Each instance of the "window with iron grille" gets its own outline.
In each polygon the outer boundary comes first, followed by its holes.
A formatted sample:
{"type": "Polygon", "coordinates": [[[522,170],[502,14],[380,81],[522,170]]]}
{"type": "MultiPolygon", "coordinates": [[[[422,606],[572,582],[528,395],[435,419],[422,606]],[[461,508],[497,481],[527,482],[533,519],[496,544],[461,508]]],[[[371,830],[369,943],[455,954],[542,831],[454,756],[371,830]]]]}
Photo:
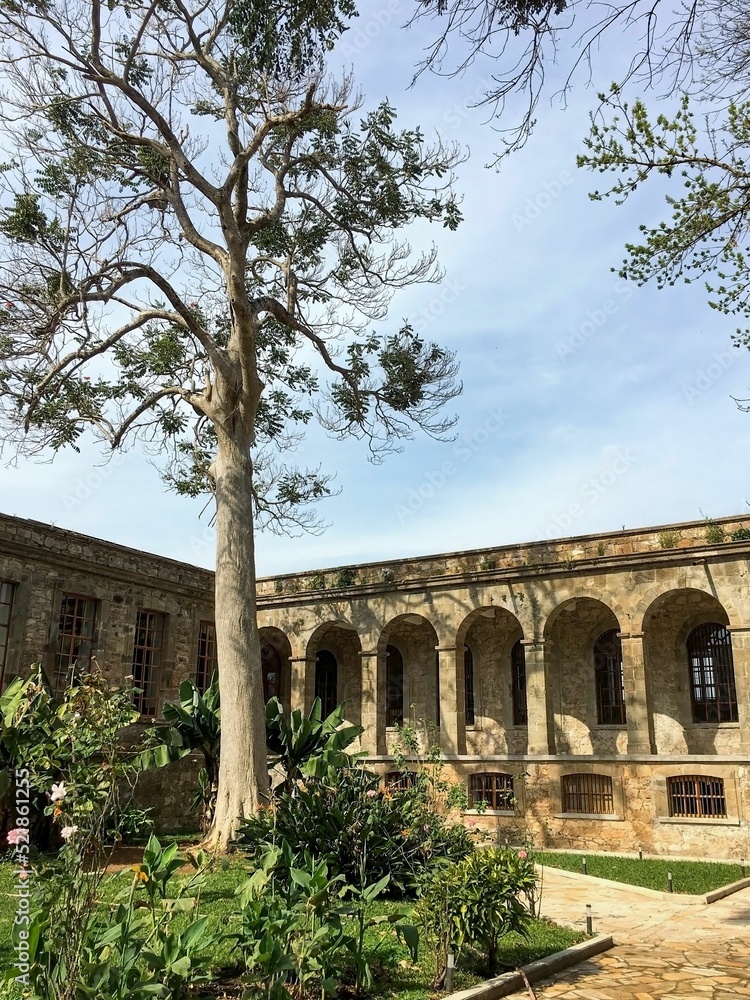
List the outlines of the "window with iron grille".
{"type": "Polygon", "coordinates": [[[196,686],[201,693],[205,692],[209,686],[213,675],[216,671],[218,663],[217,658],[216,630],[214,621],[200,621],[199,628],[198,647],[195,682],[196,686]]]}
{"type": "Polygon", "coordinates": [[[157,713],[159,696],[166,616],[162,613],[148,610],[137,610],[132,665],[132,673],[134,677],[134,684],[141,692],[134,695],[134,705],[143,717],[155,717],[157,713]]]}
{"type": "Polygon", "coordinates": [[[396,646],[388,645],[386,651],[386,726],[391,727],[402,724],[404,712],[404,667],[402,654],[396,646]]]}
{"type": "Polygon", "coordinates": [[[315,677],[315,697],[321,700],[323,718],[325,718],[335,710],[337,703],[337,661],[335,655],[330,650],[320,650],[316,656],[315,677]]]}
{"type": "Polygon", "coordinates": [[[13,611],[13,603],[15,592],[15,584],[8,582],[0,582],[0,690],[4,689],[9,642],[10,627],[13,611]]]}
{"type": "Polygon", "coordinates": [[[87,672],[90,667],[93,649],[97,607],[97,602],[93,599],[77,595],[65,594],[61,600],[53,683],[56,691],[60,693],[74,681],[75,675],[87,672]]]}
{"type": "Polygon", "coordinates": [[[680,776],[668,778],[667,783],[670,816],[692,818],[723,818],[727,816],[724,782],[722,778],[698,776],[680,776]]]}
{"type": "Polygon", "coordinates": [[[528,724],[526,680],[525,649],[520,639],[513,646],[511,654],[513,725],[524,726],[528,724]]]}
{"type": "Polygon", "coordinates": [[[414,781],[414,776],[412,772],[392,771],[387,773],[382,777],[386,791],[395,792],[405,791],[413,787],[414,781]]]}
{"type": "Polygon", "coordinates": [[[471,726],[475,725],[475,702],[474,679],[474,662],[473,653],[469,645],[464,645],[464,675],[465,697],[465,724],[471,726]]]}
{"type": "Polygon", "coordinates": [[[614,814],[613,780],[609,776],[591,773],[577,773],[563,776],[561,784],[562,792],[562,809],[564,813],[594,814],[599,815],[614,814]]]}
{"type": "Polygon", "coordinates": [[[279,650],[271,643],[266,643],[261,648],[261,658],[263,693],[265,704],[273,697],[281,699],[282,691],[282,659],[279,650]]]}
{"type": "Polygon", "coordinates": [[[476,808],[481,804],[494,811],[513,812],[515,807],[514,782],[512,775],[500,772],[486,772],[469,776],[469,808],[476,808]]]}
{"type": "Polygon", "coordinates": [[[738,712],[731,639],[731,635],[724,625],[714,622],[703,624],[692,630],[687,640],[687,648],[691,685],[692,721],[714,723],[738,721],[738,712]]]}
{"type": "Polygon", "coordinates": [[[594,646],[594,661],[597,713],[597,721],[599,725],[626,724],[626,712],[622,660],[622,648],[617,629],[611,629],[599,636],[594,646]]]}

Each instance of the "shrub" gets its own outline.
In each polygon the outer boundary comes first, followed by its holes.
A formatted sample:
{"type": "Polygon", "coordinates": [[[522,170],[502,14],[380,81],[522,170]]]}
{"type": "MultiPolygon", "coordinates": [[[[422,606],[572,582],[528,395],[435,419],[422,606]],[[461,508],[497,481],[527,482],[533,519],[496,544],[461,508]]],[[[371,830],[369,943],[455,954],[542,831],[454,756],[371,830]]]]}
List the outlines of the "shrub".
{"type": "Polygon", "coordinates": [[[659,544],[662,549],[669,549],[677,547],[680,537],[680,533],[673,530],[668,530],[659,533],[657,537],[659,544]]]}
{"type": "Polygon", "coordinates": [[[743,541],[750,540],[750,528],[741,527],[731,532],[731,540],[736,541],[743,541]]]}
{"type": "Polygon", "coordinates": [[[719,544],[725,541],[725,530],[723,526],[715,523],[716,522],[708,522],[705,529],[704,535],[705,539],[708,544],[719,544]]]}
{"type": "Polygon", "coordinates": [[[257,856],[270,844],[286,843],[296,859],[307,850],[315,859],[324,859],[332,875],[342,875],[350,884],[358,884],[362,878],[373,883],[389,874],[389,892],[399,894],[413,891],[423,876],[425,868],[441,858],[458,859],[469,853],[473,845],[469,833],[459,824],[453,824],[432,809],[426,799],[424,786],[420,784],[391,791],[380,791],[380,777],[360,766],[331,771],[323,778],[309,778],[281,794],[272,807],[245,821],[240,831],[240,841],[257,856]]]}
{"type": "Polygon", "coordinates": [[[478,947],[486,954],[490,974],[496,971],[498,949],[501,938],[513,931],[523,934],[530,916],[529,908],[524,902],[534,891],[537,879],[533,863],[527,852],[496,848],[486,848],[475,852],[460,862],[436,869],[423,889],[415,911],[427,941],[435,952],[436,966],[435,986],[440,987],[445,977],[448,952],[452,950],[458,956],[466,944],[478,947]]]}

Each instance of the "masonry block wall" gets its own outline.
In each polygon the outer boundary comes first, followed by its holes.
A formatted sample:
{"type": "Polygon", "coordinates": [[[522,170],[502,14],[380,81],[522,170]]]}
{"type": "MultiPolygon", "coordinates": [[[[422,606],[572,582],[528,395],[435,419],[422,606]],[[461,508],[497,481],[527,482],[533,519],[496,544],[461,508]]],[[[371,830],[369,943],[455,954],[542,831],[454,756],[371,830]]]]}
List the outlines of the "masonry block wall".
{"type": "MultiPolygon", "coordinates": [[[[307,710],[320,690],[322,653],[330,664],[326,681],[352,722],[365,726],[361,742],[373,766],[386,774],[391,768],[397,718],[431,720],[450,772],[489,808],[470,809],[466,818],[498,838],[528,836],[539,845],[725,857],[750,857],[750,539],[750,519],[724,518],[710,526],[699,522],[288,575],[258,581],[258,617],[265,657],[285,704],[307,710]]],[[[0,575],[9,623],[0,627],[6,679],[38,659],[53,673],[59,649],[60,606],[67,594],[93,600],[97,617],[91,650],[102,670],[116,683],[132,671],[136,615],[145,609],[161,614],[166,625],[158,681],[158,704],[176,696],[180,680],[196,673],[201,623],[213,621],[211,572],[32,522],[0,516],[0,575]]],[[[143,785],[166,825],[185,828],[192,776],[189,763],[178,773],[154,772],[143,785]]]]}

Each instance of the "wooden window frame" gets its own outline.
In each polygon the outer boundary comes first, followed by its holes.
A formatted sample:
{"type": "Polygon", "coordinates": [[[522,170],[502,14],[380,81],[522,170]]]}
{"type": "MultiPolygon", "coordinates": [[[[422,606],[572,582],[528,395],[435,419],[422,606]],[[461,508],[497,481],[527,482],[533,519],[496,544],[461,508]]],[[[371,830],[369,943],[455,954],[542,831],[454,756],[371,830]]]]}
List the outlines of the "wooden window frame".
{"type": "Polygon", "coordinates": [[[216,636],[216,629],[215,622],[210,620],[200,620],[198,631],[198,647],[196,659],[195,684],[201,694],[205,693],[210,684],[212,676],[218,668],[216,636]]]}
{"type": "Polygon", "coordinates": [[[669,816],[678,819],[724,819],[728,818],[726,792],[724,779],[717,776],[693,774],[689,775],[668,776],[666,781],[669,816]]]}
{"type": "Polygon", "coordinates": [[[506,772],[494,772],[486,771],[469,775],[468,786],[468,793],[469,809],[478,809],[483,808],[493,812],[500,812],[508,814],[515,814],[517,802],[514,787],[514,776],[506,772]]]}
{"type": "Polygon", "coordinates": [[[718,622],[707,622],[697,626],[690,631],[686,643],[690,690],[692,723],[699,724],[737,723],[738,719],[738,706],[732,648],[731,634],[725,625],[718,622]],[[720,642],[715,642],[718,635],[720,642]]]}
{"type": "Polygon", "coordinates": [[[610,816],[615,815],[614,782],[611,776],[593,772],[575,772],[561,776],[561,805],[563,814],[576,815],[593,815],[610,816]]]}
{"type": "Polygon", "coordinates": [[[144,719],[157,717],[161,690],[163,660],[164,656],[167,624],[167,615],[159,610],[143,608],[137,610],[133,645],[132,668],[135,686],[142,689],[140,694],[134,694],[134,705],[144,719]],[[153,643],[154,634],[158,634],[159,640],[158,646],[153,643]],[[139,632],[144,633],[144,642],[139,642],[139,632]],[[139,659],[139,653],[144,654],[139,659]]]}
{"type": "Polygon", "coordinates": [[[73,682],[75,673],[89,671],[93,656],[97,621],[99,616],[99,601],[91,596],[74,593],[63,593],[60,599],[58,625],[53,673],[53,688],[59,695],[73,682]],[[80,650],[75,648],[76,642],[84,646],[88,642],[88,652],[80,656],[80,650]],[[72,631],[62,629],[67,620],[73,621],[72,631]],[[67,609],[66,605],[72,604],[72,609],[67,609]]]}
{"type": "Polygon", "coordinates": [[[597,720],[598,725],[624,726],[627,722],[621,642],[617,628],[605,630],[595,641],[593,649],[597,720]]]}

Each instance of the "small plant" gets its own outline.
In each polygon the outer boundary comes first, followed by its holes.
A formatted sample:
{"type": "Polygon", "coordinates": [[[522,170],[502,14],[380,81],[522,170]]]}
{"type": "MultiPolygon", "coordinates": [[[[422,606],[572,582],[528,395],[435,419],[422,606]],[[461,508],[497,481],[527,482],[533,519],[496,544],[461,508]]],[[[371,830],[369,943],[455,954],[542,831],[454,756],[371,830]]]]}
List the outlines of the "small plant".
{"type": "Polygon", "coordinates": [[[658,533],[657,537],[658,543],[662,549],[671,549],[677,547],[679,541],[681,537],[679,532],[672,530],[669,530],[658,533]]]}
{"type": "Polygon", "coordinates": [[[384,569],[382,573],[382,579],[384,583],[389,584],[395,582],[395,572],[391,569],[384,569]]]}
{"type": "Polygon", "coordinates": [[[356,574],[353,568],[344,568],[338,575],[335,582],[335,587],[343,589],[353,586],[356,582],[356,574]]]}
{"type": "Polygon", "coordinates": [[[275,593],[280,595],[284,593],[284,584],[282,580],[276,580],[275,582],[274,589],[275,593]]]}
{"type": "Polygon", "coordinates": [[[704,534],[706,542],[709,544],[719,544],[725,541],[725,530],[723,526],[713,522],[709,521],[706,526],[704,534]]]}
{"type": "Polygon", "coordinates": [[[326,589],[326,579],[324,574],[320,573],[314,573],[308,580],[306,588],[309,591],[314,591],[326,589]]]}
{"type": "Polygon", "coordinates": [[[485,557],[480,561],[479,565],[479,569],[485,571],[489,570],[493,570],[497,568],[497,560],[495,559],[485,557]]]}
{"type": "Polygon", "coordinates": [[[597,545],[597,555],[601,557],[605,555],[606,547],[604,541],[599,541],[597,545]]]}
{"type": "Polygon", "coordinates": [[[732,532],[730,537],[732,541],[745,541],[750,540],[750,528],[744,527],[740,527],[732,532]]]}

